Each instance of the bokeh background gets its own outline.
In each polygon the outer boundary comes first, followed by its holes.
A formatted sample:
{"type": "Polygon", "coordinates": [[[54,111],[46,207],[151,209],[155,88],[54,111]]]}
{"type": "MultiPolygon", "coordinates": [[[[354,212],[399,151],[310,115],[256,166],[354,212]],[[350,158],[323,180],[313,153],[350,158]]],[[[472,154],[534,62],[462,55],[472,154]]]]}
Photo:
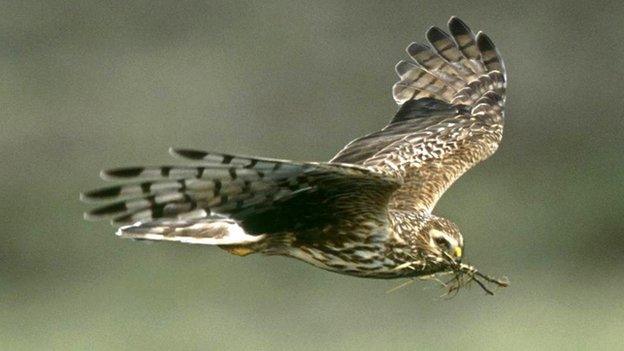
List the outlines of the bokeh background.
{"type": "Polygon", "coordinates": [[[0,152],[2,164],[0,175],[0,350],[373,350],[444,349],[491,350],[622,350],[624,326],[624,156],[624,4],[619,1],[470,1],[275,1],[3,1],[0,13],[0,152]],[[460,179],[441,201],[436,212],[457,221],[467,239],[467,259],[493,275],[508,275],[513,285],[490,298],[475,286],[448,300],[439,297],[444,291],[432,283],[420,282],[392,293],[385,292],[401,282],[359,279],[328,273],[286,258],[236,257],[211,247],[141,243],[117,239],[110,224],[84,222],[81,213],[89,207],[78,201],[78,192],[102,185],[97,175],[101,168],[123,165],[170,163],[167,147],[176,146],[305,160],[327,160],[349,140],[385,125],[396,109],[389,90],[396,79],[392,68],[411,41],[422,41],[429,25],[444,26],[450,15],[459,15],[475,30],[486,30],[503,53],[509,72],[506,133],[503,144],[495,156],[460,179]]]}

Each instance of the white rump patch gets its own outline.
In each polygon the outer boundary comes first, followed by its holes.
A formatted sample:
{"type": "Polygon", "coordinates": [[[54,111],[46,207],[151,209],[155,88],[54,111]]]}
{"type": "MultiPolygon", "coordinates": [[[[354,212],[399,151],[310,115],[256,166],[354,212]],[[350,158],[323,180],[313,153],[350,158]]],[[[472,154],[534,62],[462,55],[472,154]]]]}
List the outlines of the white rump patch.
{"type": "Polygon", "coordinates": [[[204,218],[202,219],[172,219],[152,221],[143,223],[139,222],[132,225],[121,227],[116,233],[119,237],[138,239],[164,241],[171,241],[194,244],[217,245],[245,244],[259,241],[263,239],[265,235],[249,235],[234,221],[226,219],[204,218]]]}

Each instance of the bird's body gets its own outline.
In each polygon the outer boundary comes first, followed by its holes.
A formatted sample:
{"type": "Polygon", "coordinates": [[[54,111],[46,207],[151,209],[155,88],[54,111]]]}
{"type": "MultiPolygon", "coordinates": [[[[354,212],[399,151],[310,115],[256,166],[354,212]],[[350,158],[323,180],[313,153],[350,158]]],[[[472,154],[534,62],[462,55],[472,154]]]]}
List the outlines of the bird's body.
{"type": "Polygon", "coordinates": [[[345,231],[339,231],[328,228],[321,229],[322,236],[316,231],[304,236],[299,233],[289,233],[277,243],[271,243],[266,250],[259,250],[266,254],[277,254],[297,258],[320,268],[339,273],[362,277],[384,279],[425,275],[437,272],[439,267],[432,261],[429,266],[419,265],[415,270],[417,258],[413,253],[413,244],[417,239],[417,235],[427,221],[427,215],[423,213],[396,210],[389,211],[387,220],[381,221],[363,219],[362,223],[354,223],[345,231]]]}
{"type": "Polygon", "coordinates": [[[125,225],[117,233],[124,237],[217,245],[236,255],[260,253],[293,257],[327,270],[360,277],[389,278],[420,276],[446,271],[467,274],[473,279],[477,270],[461,263],[463,239],[456,224],[430,214],[438,199],[452,183],[471,167],[494,153],[502,136],[506,79],[504,65],[491,41],[482,33],[476,35],[459,19],[453,18],[448,22],[452,37],[434,26],[427,34],[431,46],[413,43],[407,49],[413,61],[400,61],[396,68],[400,80],[393,88],[394,99],[402,106],[389,124],[382,130],[354,140],[328,162],[299,162],[186,150],[171,150],[177,156],[194,161],[198,165],[122,168],[103,172],[105,178],[128,179],[134,182],[83,193],[85,199],[115,199],[113,203],[88,212],[90,218],[112,217],[114,222],[125,225]]]}

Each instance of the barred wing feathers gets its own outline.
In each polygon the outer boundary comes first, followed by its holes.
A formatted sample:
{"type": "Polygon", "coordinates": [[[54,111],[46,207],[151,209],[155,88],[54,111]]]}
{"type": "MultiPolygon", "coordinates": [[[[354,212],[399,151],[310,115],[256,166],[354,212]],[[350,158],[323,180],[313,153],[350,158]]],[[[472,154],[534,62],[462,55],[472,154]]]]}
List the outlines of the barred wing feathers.
{"type": "Polygon", "coordinates": [[[107,180],[127,181],[125,183],[82,193],[83,201],[109,201],[85,214],[90,219],[111,218],[115,224],[125,225],[117,234],[128,237],[156,240],[166,240],[219,245],[257,241],[261,235],[273,233],[313,229],[330,224],[339,227],[344,222],[362,215],[371,215],[383,222],[390,194],[399,186],[396,180],[358,166],[321,163],[302,163],[290,161],[212,153],[192,150],[171,150],[175,155],[201,163],[196,166],[129,167],[104,171],[101,176],[107,180]]]}
{"type": "Polygon", "coordinates": [[[333,158],[332,162],[354,163],[402,180],[403,186],[394,193],[389,204],[391,208],[431,211],[440,197],[453,182],[474,165],[494,153],[502,136],[506,80],[504,63],[491,40],[481,32],[476,35],[458,18],[452,17],[449,23],[450,35],[435,26],[426,33],[430,45],[413,43],[406,48],[413,61],[400,61],[395,68],[400,79],[393,87],[393,97],[401,106],[394,119],[382,130],[352,141],[333,158]]]}

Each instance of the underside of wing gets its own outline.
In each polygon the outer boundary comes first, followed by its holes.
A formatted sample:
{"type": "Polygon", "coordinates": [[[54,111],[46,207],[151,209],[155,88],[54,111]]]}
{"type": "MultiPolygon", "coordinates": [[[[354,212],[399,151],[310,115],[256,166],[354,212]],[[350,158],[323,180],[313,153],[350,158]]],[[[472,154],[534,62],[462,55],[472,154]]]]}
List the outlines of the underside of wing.
{"type": "Polygon", "coordinates": [[[442,194],[454,181],[475,164],[487,158],[495,151],[502,136],[506,80],[504,64],[491,40],[483,33],[474,34],[464,22],[453,16],[449,22],[450,35],[435,26],[427,32],[428,44],[413,43],[406,49],[412,60],[399,62],[395,67],[400,79],[393,87],[393,95],[400,108],[393,120],[382,130],[354,140],[333,158],[331,162],[347,162],[365,166],[378,172],[400,178],[403,184],[390,201],[390,206],[394,208],[431,211],[442,194]]]}

